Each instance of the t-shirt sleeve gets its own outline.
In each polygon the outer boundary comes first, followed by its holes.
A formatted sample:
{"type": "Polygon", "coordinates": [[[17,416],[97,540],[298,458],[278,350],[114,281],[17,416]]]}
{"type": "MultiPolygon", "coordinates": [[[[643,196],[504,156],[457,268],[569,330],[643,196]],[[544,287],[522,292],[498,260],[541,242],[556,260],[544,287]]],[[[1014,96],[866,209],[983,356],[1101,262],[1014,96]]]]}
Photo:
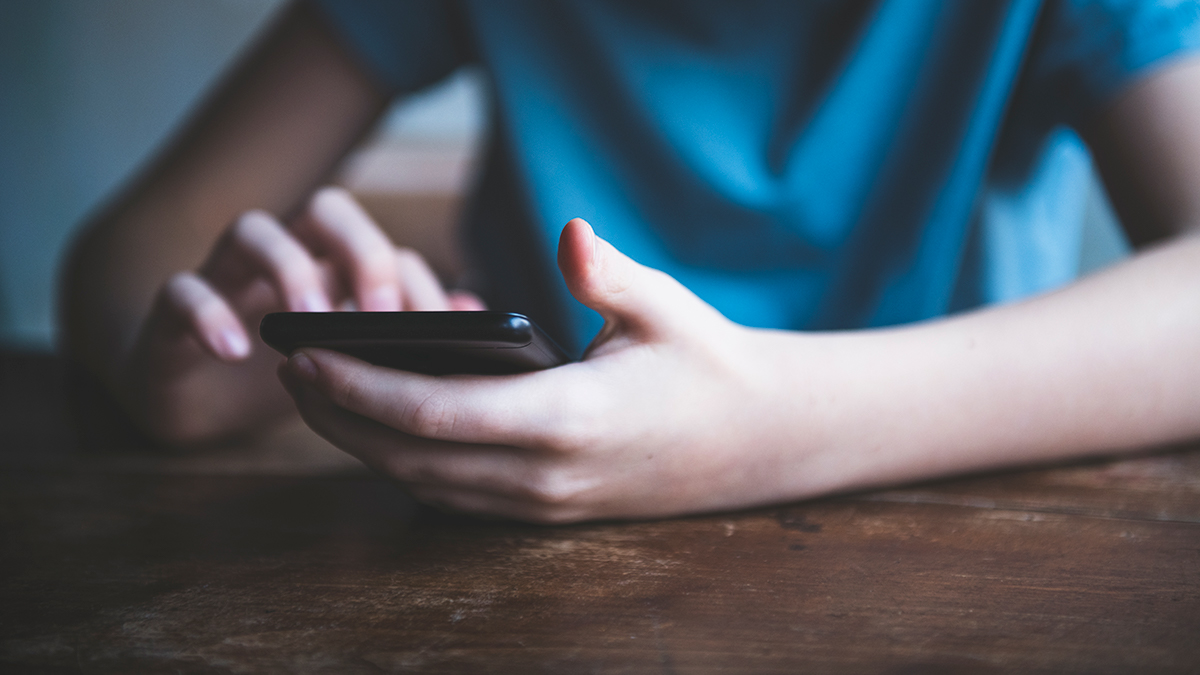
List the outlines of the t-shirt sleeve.
{"type": "Polygon", "coordinates": [[[1064,109],[1060,111],[1067,122],[1077,122],[1110,100],[1134,80],[1174,58],[1200,51],[1200,0],[1048,0],[1044,6],[1041,26],[1030,57],[1029,70],[1046,96],[1059,99],[1064,109]]]}
{"type": "Polygon", "coordinates": [[[444,78],[460,66],[472,60],[466,28],[456,4],[447,0],[307,0],[329,23],[334,31],[377,79],[393,93],[404,93],[420,89],[444,78]]]}

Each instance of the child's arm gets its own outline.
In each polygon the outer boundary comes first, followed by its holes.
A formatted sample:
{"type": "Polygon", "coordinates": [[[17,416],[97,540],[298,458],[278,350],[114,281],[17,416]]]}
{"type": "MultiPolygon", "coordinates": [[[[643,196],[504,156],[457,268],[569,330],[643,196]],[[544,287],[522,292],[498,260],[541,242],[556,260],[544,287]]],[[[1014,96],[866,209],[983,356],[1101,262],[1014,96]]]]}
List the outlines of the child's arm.
{"type": "Polygon", "coordinates": [[[1126,205],[1143,203],[1146,222],[1173,235],[1170,241],[1069,287],[1031,300],[904,328],[848,333],[810,334],[752,330],[733,325],[667,276],[636,264],[593,235],[583,221],[569,222],[560,241],[559,264],[573,295],[606,317],[606,327],[583,362],[539,373],[499,378],[434,378],[377,368],[332,352],[304,349],[279,372],[309,424],[336,444],[401,481],[420,499],[464,511],[551,522],[610,517],[649,517],[762,504],[979,469],[1130,450],[1200,435],[1200,236],[1200,64],[1195,61],[1161,72],[1133,89],[1104,116],[1093,133],[1107,136],[1096,146],[1108,177],[1115,161],[1129,167],[1136,178],[1114,188],[1126,205]]]}
{"type": "MultiPolygon", "coordinates": [[[[176,442],[196,441],[252,429],[293,409],[273,376],[278,357],[257,339],[257,318],[270,309],[324,309],[348,296],[370,309],[397,309],[405,297],[400,277],[409,271],[441,291],[421,261],[394,251],[382,233],[339,191],[323,191],[305,205],[304,200],[380,114],[388,98],[305,4],[290,6],[163,153],[116,201],[98,215],[77,241],[68,261],[62,288],[62,322],[66,349],[105,382],[140,426],[158,438],[176,442]]],[[[431,301],[444,306],[444,295],[431,301]]]]}

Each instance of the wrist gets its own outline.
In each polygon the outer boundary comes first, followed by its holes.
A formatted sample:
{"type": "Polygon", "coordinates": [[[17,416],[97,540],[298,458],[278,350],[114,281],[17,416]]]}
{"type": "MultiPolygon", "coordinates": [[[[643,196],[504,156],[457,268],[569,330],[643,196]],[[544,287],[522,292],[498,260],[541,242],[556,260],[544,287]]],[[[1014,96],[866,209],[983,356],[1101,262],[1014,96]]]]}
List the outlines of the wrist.
{"type": "Polygon", "coordinates": [[[781,499],[797,499],[918,479],[946,472],[952,464],[947,453],[952,447],[943,418],[950,416],[943,393],[954,391],[953,370],[938,349],[929,347],[930,336],[916,334],[921,328],[809,333],[749,329],[749,353],[754,355],[753,388],[764,419],[763,440],[777,459],[776,488],[781,499]]]}

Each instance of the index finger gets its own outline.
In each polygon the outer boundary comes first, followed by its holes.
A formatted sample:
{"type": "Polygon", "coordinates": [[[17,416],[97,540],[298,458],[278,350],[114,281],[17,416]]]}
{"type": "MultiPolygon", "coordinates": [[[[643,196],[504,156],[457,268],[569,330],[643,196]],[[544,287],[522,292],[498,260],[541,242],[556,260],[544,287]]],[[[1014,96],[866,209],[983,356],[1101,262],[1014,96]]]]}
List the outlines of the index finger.
{"type": "Polygon", "coordinates": [[[409,434],[426,438],[465,443],[508,445],[529,448],[558,448],[565,432],[579,425],[583,411],[599,409],[566,392],[582,389],[570,383],[573,364],[545,371],[503,376],[429,376],[372,365],[344,354],[320,349],[302,349],[293,354],[287,365],[295,375],[309,382],[339,406],[409,434]]]}

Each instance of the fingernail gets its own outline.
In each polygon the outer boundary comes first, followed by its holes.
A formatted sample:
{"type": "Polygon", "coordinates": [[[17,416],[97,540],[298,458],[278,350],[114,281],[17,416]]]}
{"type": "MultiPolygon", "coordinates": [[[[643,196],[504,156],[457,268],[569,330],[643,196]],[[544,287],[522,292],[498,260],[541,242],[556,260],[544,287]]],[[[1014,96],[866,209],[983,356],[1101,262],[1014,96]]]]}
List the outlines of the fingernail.
{"type": "Polygon", "coordinates": [[[223,350],[227,356],[235,358],[241,358],[247,356],[250,350],[250,346],[245,336],[238,332],[232,329],[224,329],[220,335],[220,340],[222,344],[223,350]]]}
{"type": "Polygon", "coordinates": [[[295,352],[289,359],[289,366],[298,377],[309,384],[315,383],[318,375],[318,370],[316,365],[308,356],[301,352],[295,352]]]}
{"type": "Polygon", "coordinates": [[[362,309],[365,311],[397,311],[399,308],[399,294],[398,290],[395,286],[388,285],[378,287],[369,292],[365,297],[362,309]]]}
{"type": "Polygon", "coordinates": [[[323,312],[330,311],[330,306],[326,298],[320,293],[316,291],[312,291],[303,296],[301,301],[302,311],[315,312],[323,312]]]}
{"type": "Polygon", "coordinates": [[[594,230],[587,221],[583,221],[589,235],[588,240],[590,248],[590,254],[589,258],[593,263],[596,261],[597,249],[597,236],[594,230]]]}

